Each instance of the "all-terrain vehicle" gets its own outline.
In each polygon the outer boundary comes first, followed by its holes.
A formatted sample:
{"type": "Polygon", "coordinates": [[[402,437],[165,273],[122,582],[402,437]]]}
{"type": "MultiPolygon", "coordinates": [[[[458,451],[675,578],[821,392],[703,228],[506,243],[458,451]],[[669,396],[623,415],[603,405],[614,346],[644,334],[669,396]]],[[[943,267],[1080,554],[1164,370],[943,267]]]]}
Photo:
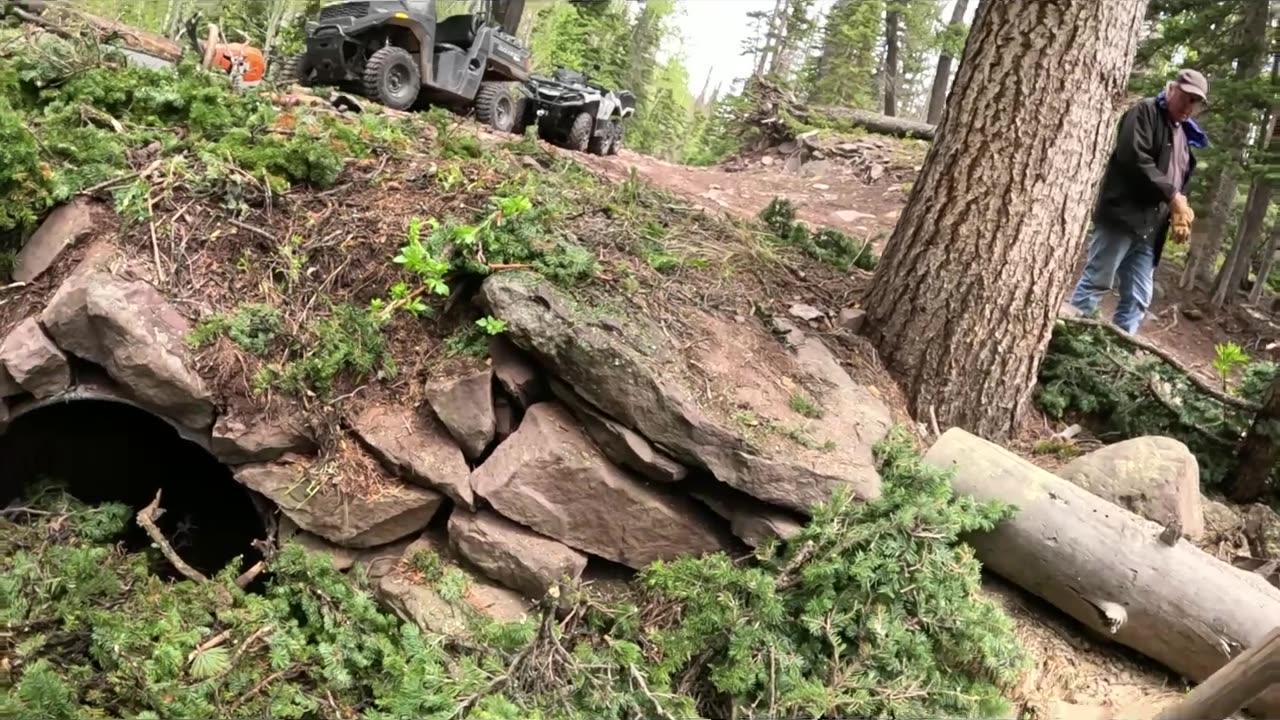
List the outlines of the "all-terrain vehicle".
{"type": "Polygon", "coordinates": [[[537,122],[539,136],[548,141],[575,151],[584,151],[599,155],[615,155],[624,144],[624,121],[634,114],[636,106],[635,96],[629,91],[615,92],[593,82],[583,73],[559,67],[551,77],[533,75],[522,88],[527,98],[523,122],[537,122]]]}
{"type": "Polygon", "coordinates": [[[529,80],[530,52],[512,35],[519,20],[524,0],[501,0],[497,3],[501,24],[494,19],[495,3],[485,0],[462,3],[467,11],[437,20],[437,0],[342,0],[322,8],[318,19],[307,23],[307,48],[283,73],[304,85],[333,85],[360,94],[393,109],[407,110],[420,99],[462,110],[473,107],[479,120],[501,131],[511,131],[518,111],[516,83],[529,80]]]}

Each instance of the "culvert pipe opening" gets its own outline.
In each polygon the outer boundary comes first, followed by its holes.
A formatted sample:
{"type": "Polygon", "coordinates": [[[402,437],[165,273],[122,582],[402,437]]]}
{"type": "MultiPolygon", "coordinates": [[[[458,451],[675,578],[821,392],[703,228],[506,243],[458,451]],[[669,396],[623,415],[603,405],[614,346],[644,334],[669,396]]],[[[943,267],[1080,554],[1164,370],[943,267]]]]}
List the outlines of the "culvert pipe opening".
{"type": "MultiPolygon", "coordinates": [[[[152,502],[160,490],[163,513],[155,524],[176,553],[193,568],[209,577],[219,572],[238,556],[243,557],[238,573],[262,558],[252,542],[266,538],[264,523],[248,490],[235,481],[231,470],[199,445],[183,439],[171,425],[155,415],[127,404],[102,400],[78,400],[37,407],[16,417],[0,437],[0,505],[8,506],[44,482],[56,482],[77,499],[88,504],[119,502],[140,511],[152,502]]],[[[122,541],[130,552],[148,548],[152,541],[138,524],[132,523],[122,541]]],[[[176,569],[157,554],[156,572],[167,577],[180,577],[176,569]]]]}

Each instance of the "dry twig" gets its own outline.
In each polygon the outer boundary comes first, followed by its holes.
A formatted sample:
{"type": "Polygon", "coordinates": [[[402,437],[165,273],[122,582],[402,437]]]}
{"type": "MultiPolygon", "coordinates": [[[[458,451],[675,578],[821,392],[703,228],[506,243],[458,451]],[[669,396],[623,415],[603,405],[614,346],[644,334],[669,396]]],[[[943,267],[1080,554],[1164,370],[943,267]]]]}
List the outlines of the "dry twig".
{"type": "Polygon", "coordinates": [[[207,582],[208,578],[185,562],[176,552],[164,537],[155,523],[164,511],[159,506],[162,491],[157,491],[155,499],[136,515],[136,521],[175,568],[185,577],[193,581],[202,583],[207,582]]]}

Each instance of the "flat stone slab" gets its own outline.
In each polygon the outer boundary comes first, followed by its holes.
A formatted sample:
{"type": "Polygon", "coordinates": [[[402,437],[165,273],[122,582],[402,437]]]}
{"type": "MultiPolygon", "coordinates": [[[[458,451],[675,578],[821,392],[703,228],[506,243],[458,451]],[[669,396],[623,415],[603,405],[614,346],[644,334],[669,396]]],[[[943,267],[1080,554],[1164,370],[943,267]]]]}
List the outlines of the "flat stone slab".
{"type": "Polygon", "coordinates": [[[204,429],[213,426],[214,411],[211,395],[198,374],[190,366],[190,353],[185,341],[192,327],[155,288],[144,282],[123,280],[104,271],[73,272],[49,301],[40,319],[50,337],[64,350],[101,367],[142,405],[194,429],[204,429]]]}
{"type": "Polygon", "coordinates": [[[65,251],[89,234],[93,228],[92,210],[95,202],[88,197],[78,197],[53,210],[28,240],[15,258],[13,277],[14,281],[28,283],[37,279],[55,263],[65,251]]]}
{"type": "Polygon", "coordinates": [[[492,314],[508,323],[508,337],[599,410],[662,448],[684,465],[709,470],[719,481],[768,503],[807,513],[842,486],[861,500],[879,497],[880,484],[871,449],[889,430],[893,419],[888,406],[873,390],[852,380],[817,337],[809,337],[797,328],[791,335],[797,347],[791,351],[754,323],[734,323],[691,309],[685,319],[704,340],[686,356],[676,353],[642,318],[602,319],[590,317],[554,286],[534,274],[502,273],[489,276],[482,285],[482,300],[492,314]]]}
{"type": "Polygon", "coordinates": [[[342,493],[328,478],[311,476],[312,460],[295,456],[286,456],[278,462],[240,466],[234,473],[238,481],[274,502],[287,517],[302,529],[340,546],[359,549],[382,545],[422,531],[444,502],[444,497],[438,493],[392,480],[374,497],[368,499],[342,493]]]}
{"type": "Polygon", "coordinates": [[[350,422],[353,431],[389,471],[412,483],[443,493],[464,508],[474,509],[475,503],[469,477],[470,470],[462,451],[444,426],[427,407],[415,408],[384,405],[371,405],[356,413],[350,422]]]}

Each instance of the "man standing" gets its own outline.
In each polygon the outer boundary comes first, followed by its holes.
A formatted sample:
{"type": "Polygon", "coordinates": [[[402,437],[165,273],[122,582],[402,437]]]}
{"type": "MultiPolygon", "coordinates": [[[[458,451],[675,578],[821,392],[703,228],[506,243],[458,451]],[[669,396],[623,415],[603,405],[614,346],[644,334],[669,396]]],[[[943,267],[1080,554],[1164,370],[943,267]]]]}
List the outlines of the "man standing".
{"type": "Polygon", "coordinates": [[[1205,148],[1209,140],[1192,118],[1207,102],[1208,82],[1200,72],[1184,68],[1159,96],[1142,100],[1127,111],[1121,120],[1117,140],[1104,174],[1093,217],[1094,231],[1086,267],[1071,297],[1071,304],[1085,314],[1093,314],[1118,273],[1120,298],[1114,318],[1115,324],[1129,334],[1135,334],[1152,299],[1154,270],[1158,264],[1167,234],[1180,244],[1187,240],[1194,216],[1184,196],[1197,161],[1189,148],[1205,148]]]}

